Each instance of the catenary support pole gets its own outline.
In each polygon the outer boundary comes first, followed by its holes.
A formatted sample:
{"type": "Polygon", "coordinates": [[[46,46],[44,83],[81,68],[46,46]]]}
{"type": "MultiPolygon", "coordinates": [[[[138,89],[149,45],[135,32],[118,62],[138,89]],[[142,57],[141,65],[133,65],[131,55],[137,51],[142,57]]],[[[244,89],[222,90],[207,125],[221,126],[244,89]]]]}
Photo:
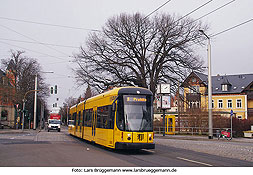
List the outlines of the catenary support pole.
{"type": "Polygon", "coordinates": [[[35,89],[34,104],[34,118],[33,129],[36,130],[36,122],[37,108],[37,75],[36,73],[35,80],[35,89]]]}

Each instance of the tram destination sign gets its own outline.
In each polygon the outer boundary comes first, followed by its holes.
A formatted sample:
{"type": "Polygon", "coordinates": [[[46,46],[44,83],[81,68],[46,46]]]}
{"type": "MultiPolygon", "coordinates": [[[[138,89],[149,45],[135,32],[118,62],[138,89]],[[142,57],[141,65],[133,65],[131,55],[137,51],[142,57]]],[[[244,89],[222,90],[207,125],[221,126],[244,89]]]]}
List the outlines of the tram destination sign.
{"type": "Polygon", "coordinates": [[[148,100],[144,97],[140,97],[130,96],[126,96],[126,101],[129,102],[145,102],[148,100]]]}

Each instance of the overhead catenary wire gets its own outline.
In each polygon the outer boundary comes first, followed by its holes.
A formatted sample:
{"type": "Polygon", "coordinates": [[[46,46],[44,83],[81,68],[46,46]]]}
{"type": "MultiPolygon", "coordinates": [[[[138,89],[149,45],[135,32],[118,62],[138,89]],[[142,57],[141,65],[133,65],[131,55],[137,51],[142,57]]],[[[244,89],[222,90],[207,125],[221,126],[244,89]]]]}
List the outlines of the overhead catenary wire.
{"type": "Polygon", "coordinates": [[[101,32],[100,30],[94,29],[89,29],[80,27],[76,27],[64,25],[56,24],[52,24],[39,22],[26,20],[18,19],[4,17],[0,16],[0,19],[15,21],[29,23],[41,25],[51,26],[54,27],[58,27],[71,29],[80,30],[92,31],[97,32],[101,32]]]}
{"type": "Polygon", "coordinates": [[[55,62],[43,64],[46,65],[58,64],[65,63],[74,63],[74,61],[63,61],[59,62],[55,62]]]}
{"type": "Polygon", "coordinates": [[[67,56],[69,56],[69,55],[63,52],[59,51],[58,50],[43,44],[40,42],[28,36],[16,31],[16,30],[10,28],[0,24],[0,26],[6,29],[18,34],[24,37],[34,41],[38,43],[40,43],[46,47],[59,53],[63,54],[67,56]]]}
{"type": "Polygon", "coordinates": [[[145,16],[143,20],[144,20],[150,16],[164,6],[171,1],[173,0],[169,0],[167,1],[163,4],[151,12],[147,15],[145,16]]]}
{"type": "Polygon", "coordinates": [[[67,61],[67,59],[59,58],[61,57],[54,56],[44,53],[37,51],[36,51],[29,49],[19,46],[11,44],[1,41],[0,42],[1,43],[15,47],[16,47],[27,50],[27,51],[31,51],[32,52],[41,54],[46,56],[51,57],[58,59],[67,61]]]}
{"type": "Polygon", "coordinates": [[[176,19],[175,23],[179,21],[193,13],[202,8],[214,0],[209,0],[209,1],[196,8],[188,13],[177,20],[176,19]]]}
{"type": "Polygon", "coordinates": [[[1,38],[0,39],[0,40],[4,40],[8,41],[19,42],[33,44],[47,45],[60,47],[73,48],[79,48],[81,47],[73,46],[62,45],[49,43],[42,42],[38,42],[26,41],[13,39],[1,38]]]}
{"type": "MultiPolygon", "coordinates": [[[[26,41],[11,39],[4,38],[0,38],[0,40],[3,40],[16,42],[20,42],[34,44],[47,45],[59,47],[74,48],[80,48],[80,47],[56,44],[41,42],[36,42],[26,41]]],[[[210,12],[206,13],[208,14],[203,15],[200,17],[189,23],[188,24],[194,23],[195,22],[215,12],[219,10],[236,1],[237,0],[233,0],[215,9],[210,12]]],[[[168,0],[170,1],[167,1],[156,9],[146,16],[144,19],[151,15],[155,12],[157,11],[171,1],[172,0],[168,0]]],[[[29,21],[23,20],[13,19],[4,17],[0,17],[0,19],[7,19],[17,21],[23,22],[27,22],[29,21]]],[[[194,10],[183,17],[181,18],[183,18],[192,13],[195,11],[196,11],[196,9],[194,10]]],[[[40,22],[30,22],[36,24],[40,24],[40,22]]],[[[205,5],[211,1],[208,1],[208,2],[203,5],[205,5]]],[[[86,29],[89,30],[93,31],[93,29],[86,29]]],[[[202,4],[201,8],[203,6],[202,4]]],[[[200,8],[199,6],[198,8],[200,8]]],[[[95,31],[97,31],[96,29],[95,31]]]]}
{"type": "Polygon", "coordinates": [[[211,11],[204,15],[203,15],[200,17],[191,22],[192,23],[197,21],[215,12],[223,8],[232,3],[236,1],[237,0],[233,0],[229,2],[211,11]]]}
{"type": "Polygon", "coordinates": [[[243,25],[253,21],[253,17],[252,19],[250,19],[246,21],[241,23],[229,28],[217,33],[210,35],[210,37],[214,37],[229,31],[243,25]]]}

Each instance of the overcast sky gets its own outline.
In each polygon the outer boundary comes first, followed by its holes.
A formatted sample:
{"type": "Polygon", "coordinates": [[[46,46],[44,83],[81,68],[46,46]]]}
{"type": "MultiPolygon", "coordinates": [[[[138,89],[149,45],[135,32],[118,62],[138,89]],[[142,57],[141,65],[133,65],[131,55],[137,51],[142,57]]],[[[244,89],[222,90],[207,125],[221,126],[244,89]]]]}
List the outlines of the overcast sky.
{"type": "MultiPolygon", "coordinates": [[[[60,104],[66,98],[70,96],[76,97],[85,92],[85,87],[76,88],[71,69],[76,67],[75,63],[69,62],[73,53],[78,53],[78,47],[84,44],[86,38],[91,31],[69,28],[56,27],[23,22],[11,20],[12,19],[28,21],[32,21],[38,23],[44,23],[89,29],[100,29],[110,17],[124,12],[131,14],[137,12],[148,14],[166,2],[168,0],[0,0],[0,59],[8,57],[11,49],[16,50],[26,50],[26,56],[38,59],[38,62],[42,65],[43,71],[52,71],[55,73],[45,75],[47,83],[51,85],[57,84],[59,88],[59,92],[60,104]],[[19,41],[40,42],[67,46],[71,47],[48,46],[31,43],[25,43],[19,41]]],[[[212,75],[221,74],[230,74],[253,73],[253,59],[252,55],[253,49],[252,45],[253,37],[253,21],[212,38],[211,42],[212,48],[212,75]]],[[[210,25],[210,29],[208,35],[215,34],[253,18],[252,8],[253,4],[253,0],[236,0],[225,7],[201,19],[204,22],[210,25]]],[[[172,0],[159,10],[158,13],[166,12],[172,14],[185,15],[210,0],[172,0]]],[[[189,16],[196,19],[221,6],[232,0],[214,0],[189,16]]],[[[196,51],[202,58],[206,62],[207,56],[206,46],[201,49],[196,51]]],[[[52,96],[49,103],[50,105],[55,100],[56,96],[52,96]]]]}

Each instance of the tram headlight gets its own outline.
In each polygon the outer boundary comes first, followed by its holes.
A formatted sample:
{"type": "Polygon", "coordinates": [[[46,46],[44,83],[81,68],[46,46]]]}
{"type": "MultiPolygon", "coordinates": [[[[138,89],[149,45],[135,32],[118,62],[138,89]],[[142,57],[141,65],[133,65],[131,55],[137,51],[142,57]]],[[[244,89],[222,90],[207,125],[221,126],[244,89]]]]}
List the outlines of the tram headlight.
{"type": "Polygon", "coordinates": [[[152,138],[152,134],[149,134],[149,139],[151,142],[152,138]]]}
{"type": "Polygon", "coordinates": [[[128,138],[126,139],[131,140],[131,134],[127,134],[128,138]]]}

